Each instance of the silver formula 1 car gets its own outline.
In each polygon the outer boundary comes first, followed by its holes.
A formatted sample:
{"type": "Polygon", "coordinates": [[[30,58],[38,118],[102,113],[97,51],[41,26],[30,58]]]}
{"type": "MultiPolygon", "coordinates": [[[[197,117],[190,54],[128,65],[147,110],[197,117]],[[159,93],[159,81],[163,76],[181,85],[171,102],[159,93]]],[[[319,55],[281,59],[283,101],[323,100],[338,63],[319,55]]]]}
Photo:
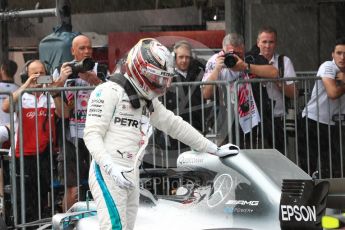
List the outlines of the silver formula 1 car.
{"type": "MultiPolygon", "coordinates": [[[[315,181],[297,166],[276,150],[266,149],[258,150],[241,150],[236,154],[222,158],[205,153],[191,151],[183,153],[177,158],[177,168],[171,169],[145,169],[140,176],[145,180],[157,177],[167,177],[178,180],[180,183],[174,195],[155,195],[141,187],[140,205],[134,230],[177,229],[186,229],[190,230],[211,229],[225,230],[230,229],[320,229],[321,218],[325,211],[326,207],[339,208],[344,207],[344,193],[340,194],[334,187],[339,187],[344,191],[344,184],[343,180],[336,182],[330,187],[330,181],[315,181]]],[[[54,215],[52,223],[54,229],[99,229],[96,210],[94,202],[79,202],[72,207],[68,213],[54,215]]]]}

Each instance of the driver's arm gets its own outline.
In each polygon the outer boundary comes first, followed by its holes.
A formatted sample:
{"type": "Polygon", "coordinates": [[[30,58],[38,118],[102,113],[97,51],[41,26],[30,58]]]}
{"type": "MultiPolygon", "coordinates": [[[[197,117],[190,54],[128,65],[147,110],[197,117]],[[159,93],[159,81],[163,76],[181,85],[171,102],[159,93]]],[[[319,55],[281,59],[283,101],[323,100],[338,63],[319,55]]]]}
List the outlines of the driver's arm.
{"type": "Polygon", "coordinates": [[[166,109],[156,97],[152,102],[155,111],[151,114],[150,119],[151,124],[155,127],[169,135],[173,138],[177,139],[185,144],[190,146],[191,148],[201,152],[208,152],[210,146],[215,146],[216,149],[218,147],[208,139],[207,139],[188,123],[179,116],[174,115],[172,111],[166,109]]]}

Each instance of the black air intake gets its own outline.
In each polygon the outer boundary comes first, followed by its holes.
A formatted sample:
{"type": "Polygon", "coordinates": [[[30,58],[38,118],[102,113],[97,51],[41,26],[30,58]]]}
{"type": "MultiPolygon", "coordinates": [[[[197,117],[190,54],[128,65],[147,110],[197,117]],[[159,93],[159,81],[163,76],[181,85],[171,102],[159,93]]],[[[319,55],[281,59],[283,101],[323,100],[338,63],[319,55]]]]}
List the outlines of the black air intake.
{"type": "Polygon", "coordinates": [[[282,190],[279,213],[279,217],[282,230],[311,229],[321,229],[321,219],[324,214],[326,207],[326,201],[328,193],[329,187],[329,183],[325,181],[317,183],[311,180],[283,180],[282,186],[282,190]]]}

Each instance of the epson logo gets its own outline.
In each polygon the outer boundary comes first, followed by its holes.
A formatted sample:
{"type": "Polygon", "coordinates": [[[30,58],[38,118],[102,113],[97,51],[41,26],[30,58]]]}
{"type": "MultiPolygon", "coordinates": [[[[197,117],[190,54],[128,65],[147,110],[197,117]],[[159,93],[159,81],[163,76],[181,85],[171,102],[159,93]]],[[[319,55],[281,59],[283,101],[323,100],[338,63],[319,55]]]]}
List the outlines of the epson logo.
{"type": "Polygon", "coordinates": [[[301,206],[293,205],[295,206],[287,205],[281,205],[281,217],[282,221],[289,221],[292,219],[299,222],[300,221],[310,222],[311,221],[316,221],[316,207],[314,206],[301,206]]]}
{"type": "Polygon", "coordinates": [[[233,205],[244,205],[253,206],[257,206],[259,205],[259,201],[255,201],[239,200],[230,200],[226,202],[226,204],[233,205]]]}

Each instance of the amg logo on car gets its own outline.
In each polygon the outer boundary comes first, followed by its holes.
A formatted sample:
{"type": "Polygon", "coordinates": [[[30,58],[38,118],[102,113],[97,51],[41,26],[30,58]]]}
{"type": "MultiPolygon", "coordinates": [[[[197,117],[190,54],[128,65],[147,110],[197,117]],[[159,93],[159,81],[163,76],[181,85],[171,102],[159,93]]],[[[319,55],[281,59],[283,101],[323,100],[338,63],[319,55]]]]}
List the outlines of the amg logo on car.
{"type": "Polygon", "coordinates": [[[137,128],[138,128],[138,126],[139,122],[136,120],[131,119],[127,118],[125,118],[115,117],[114,122],[114,124],[120,123],[121,126],[129,126],[129,127],[131,126],[137,128]]]}
{"type": "Polygon", "coordinates": [[[316,207],[314,206],[303,206],[293,205],[295,206],[287,205],[281,205],[281,217],[282,221],[291,221],[291,219],[299,222],[300,221],[310,222],[311,221],[316,221],[316,207]]]}
{"type": "Polygon", "coordinates": [[[226,204],[233,205],[246,205],[253,206],[257,206],[259,205],[259,201],[255,201],[239,200],[230,200],[226,202],[226,204]]]}

